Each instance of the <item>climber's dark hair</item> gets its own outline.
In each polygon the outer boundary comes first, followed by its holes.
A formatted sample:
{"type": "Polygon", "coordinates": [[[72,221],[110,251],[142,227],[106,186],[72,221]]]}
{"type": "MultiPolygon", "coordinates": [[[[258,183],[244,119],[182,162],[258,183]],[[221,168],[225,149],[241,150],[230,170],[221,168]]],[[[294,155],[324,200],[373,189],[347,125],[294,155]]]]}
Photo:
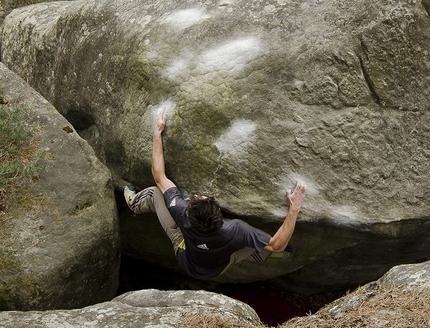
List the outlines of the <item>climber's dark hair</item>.
{"type": "Polygon", "coordinates": [[[219,205],[217,201],[212,197],[202,198],[202,195],[198,194],[194,194],[191,198],[188,205],[188,214],[190,222],[193,228],[202,233],[210,233],[214,232],[218,230],[222,227],[223,223],[223,216],[219,205]]]}

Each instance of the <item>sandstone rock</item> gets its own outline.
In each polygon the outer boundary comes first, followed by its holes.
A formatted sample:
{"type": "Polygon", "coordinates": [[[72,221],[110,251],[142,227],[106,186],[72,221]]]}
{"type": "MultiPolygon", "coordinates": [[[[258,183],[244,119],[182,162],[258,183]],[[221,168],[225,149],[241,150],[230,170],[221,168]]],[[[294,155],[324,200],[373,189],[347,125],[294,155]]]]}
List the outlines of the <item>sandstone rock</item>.
{"type": "MultiPolygon", "coordinates": [[[[219,279],[227,281],[247,281],[283,276],[279,283],[299,291],[349,287],[378,278],[395,264],[406,263],[425,258],[429,251],[429,114],[428,97],[429,91],[430,21],[428,17],[429,2],[358,0],[353,5],[348,1],[279,1],[268,3],[255,0],[219,1],[181,1],[96,0],[46,3],[18,9],[6,17],[1,35],[3,62],[27,81],[56,107],[94,148],[97,155],[110,169],[119,188],[125,179],[143,188],[153,184],[150,172],[152,120],[160,105],[165,104],[170,115],[164,141],[167,173],[186,195],[198,190],[216,196],[222,204],[252,224],[272,233],[276,230],[287,211],[285,192],[298,177],[307,181],[309,191],[292,243],[295,252],[287,261],[262,265],[241,264],[219,279]]],[[[169,243],[153,229],[144,229],[155,224],[128,215],[123,221],[124,252],[175,267],[169,243]],[[158,239],[168,244],[159,248],[158,239]]]]}
{"type": "Polygon", "coordinates": [[[238,327],[256,327],[260,322],[258,316],[252,308],[242,302],[231,299],[225,296],[203,291],[174,291],[142,290],[121,295],[110,302],[102,303],[80,309],[71,310],[39,311],[19,312],[15,311],[5,312],[0,312],[0,319],[4,328],[14,328],[29,324],[33,327],[82,327],[90,325],[94,327],[185,327],[184,323],[190,316],[197,315],[211,316],[215,314],[220,318],[238,327]]]}
{"type": "Polygon", "coordinates": [[[299,328],[304,327],[336,326],[385,327],[427,327],[430,322],[428,311],[428,303],[430,299],[429,278],[428,270],[430,266],[430,261],[418,264],[395,266],[378,280],[365,285],[326,306],[314,314],[306,317],[292,319],[280,327],[284,328],[293,327],[299,328]]]}
{"type": "Polygon", "coordinates": [[[388,288],[399,287],[410,289],[426,288],[430,289],[430,261],[417,264],[402,265],[396,266],[391,269],[382,277],[378,280],[381,285],[388,288]]]}
{"type": "MultiPolygon", "coordinates": [[[[260,321],[254,310],[245,304],[225,296],[203,291],[175,291],[141,290],[124,294],[108,302],[98,304],[80,309],[47,311],[6,311],[0,312],[0,319],[3,327],[19,327],[30,323],[34,327],[55,327],[62,326],[81,327],[89,325],[96,327],[112,327],[116,326],[127,327],[143,326],[160,327],[178,327],[189,326],[185,322],[190,323],[189,318],[195,316],[206,318],[206,325],[193,325],[199,328],[223,319],[224,327],[260,327],[260,321]]],[[[382,310],[368,307],[368,303],[378,298],[389,289],[389,298],[402,297],[395,294],[393,288],[402,288],[418,290],[428,289],[429,279],[428,274],[419,274],[421,278],[417,279],[417,272],[427,272],[430,261],[421,264],[396,266],[380,279],[362,287],[340,299],[335,301],[312,315],[293,319],[279,326],[283,328],[292,327],[315,327],[330,326],[343,321],[355,326],[363,322],[373,327],[388,327],[399,324],[399,314],[403,314],[404,308],[408,308],[407,320],[414,311],[413,304],[397,304],[393,307],[389,299],[385,299],[386,305],[382,304],[382,310]]]]}
{"type": "Polygon", "coordinates": [[[37,136],[37,144],[42,154],[42,158],[37,165],[41,168],[38,180],[32,183],[29,188],[26,202],[11,210],[7,224],[2,221],[0,232],[2,238],[0,248],[0,310],[39,310],[81,307],[112,299],[115,295],[118,285],[118,277],[120,248],[117,212],[111,176],[107,169],[97,158],[88,143],[79,136],[68,121],[56,111],[54,107],[25,83],[22,79],[0,64],[0,90],[9,100],[9,105],[28,106],[30,121],[38,125],[37,136]]]}

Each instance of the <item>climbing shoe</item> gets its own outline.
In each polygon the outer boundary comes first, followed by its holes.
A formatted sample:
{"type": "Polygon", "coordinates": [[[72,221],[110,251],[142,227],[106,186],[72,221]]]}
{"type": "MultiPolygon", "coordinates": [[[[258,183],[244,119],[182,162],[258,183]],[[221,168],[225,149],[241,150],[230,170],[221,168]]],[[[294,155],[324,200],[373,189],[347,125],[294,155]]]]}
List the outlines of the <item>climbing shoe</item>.
{"type": "Polygon", "coordinates": [[[130,204],[132,200],[136,194],[136,189],[134,185],[130,183],[128,185],[124,187],[124,196],[127,204],[130,209],[130,204]]]}
{"type": "Polygon", "coordinates": [[[288,246],[287,246],[284,251],[283,251],[279,253],[271,253],[269,256],[269,257],[274,258],[286,258],[290,256],[293,250],[292,247],[288,246]]]}

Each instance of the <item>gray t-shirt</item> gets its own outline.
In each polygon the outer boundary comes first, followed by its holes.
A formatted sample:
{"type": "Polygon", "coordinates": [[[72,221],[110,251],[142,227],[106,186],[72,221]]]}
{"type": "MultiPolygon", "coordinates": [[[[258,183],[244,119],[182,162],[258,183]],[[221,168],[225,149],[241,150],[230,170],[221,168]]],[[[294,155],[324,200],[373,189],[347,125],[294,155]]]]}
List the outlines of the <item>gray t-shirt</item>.
{"type": "Polygon", "coordinates": [[[167,190],[164,194],[165,203],[170,213],[183,234],[185,242],[185,249],[179,248],[176,256],[179,263],[186,273],[195,278],[200,279],[207,279],[219,275],[226,267],[229,263],[231,254],[247,246],[255,249],[260,253],[268,243],[271,237],[268,233],[253,227],[241,220],[236,219],[232,220],[225,219],[222,227],[218,230],[209,234],[201,233],[194,229],[189,222],[187,209],[188,203],[182,196],[179,190],[175,187],[167,190]]]}

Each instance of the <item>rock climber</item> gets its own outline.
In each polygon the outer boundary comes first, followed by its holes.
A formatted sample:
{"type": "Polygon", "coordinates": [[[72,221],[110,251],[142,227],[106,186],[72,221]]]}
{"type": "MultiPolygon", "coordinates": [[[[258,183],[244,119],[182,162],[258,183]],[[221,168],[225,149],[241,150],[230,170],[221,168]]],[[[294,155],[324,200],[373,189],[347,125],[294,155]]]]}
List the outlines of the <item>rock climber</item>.
{"type": "Polygon", "coordinates": [[[171,240],[177,261],[182,268],[189,276],[199,279],[208,279],[222,274],[232,265],[244,260],[262,262],[269,256],[282,257],[290,255],[286,249],[294,231],[297,218],[306,194],[306,184],[299,179],[293,191],[287,189],[286,194],[289,204],[288,213],[281,226],[273,236],[238,219],[231,220],[224,218],[219,203],[212,197],[197,194],[193,195],[189,201],[185,200],[176,186],[165,174],[165,166],[162,140],[162,136],[168,116],[164,113],[165,109],[161,109],[154,121],[152,163],[152,174],[157,186],[147,188],[137,193],[134,185],[128,184],[124,189],[124,196],[129,207],[136,215],[151,211],[155,213],[167,235],[171,240]]]}

